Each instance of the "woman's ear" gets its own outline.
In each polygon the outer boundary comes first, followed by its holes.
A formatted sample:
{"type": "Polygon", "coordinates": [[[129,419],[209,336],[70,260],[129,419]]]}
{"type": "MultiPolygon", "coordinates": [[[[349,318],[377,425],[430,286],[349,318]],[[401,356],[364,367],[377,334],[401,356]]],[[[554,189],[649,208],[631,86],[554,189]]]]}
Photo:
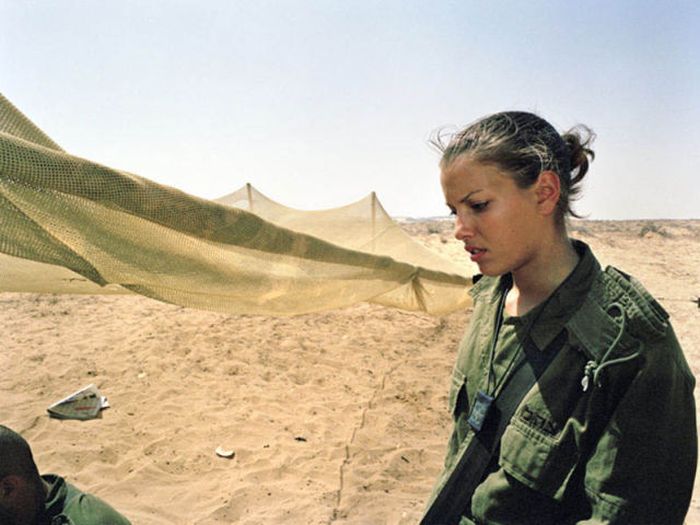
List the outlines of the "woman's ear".
{"type": "Polygon", "coordinates": [[[550,215],[556,211],[561,191],[561,185],[559,177],[555,172],[548,170],[540,173],[535,184],[535,193],[537,201],[538,210],[544,215],[550,215]]]}

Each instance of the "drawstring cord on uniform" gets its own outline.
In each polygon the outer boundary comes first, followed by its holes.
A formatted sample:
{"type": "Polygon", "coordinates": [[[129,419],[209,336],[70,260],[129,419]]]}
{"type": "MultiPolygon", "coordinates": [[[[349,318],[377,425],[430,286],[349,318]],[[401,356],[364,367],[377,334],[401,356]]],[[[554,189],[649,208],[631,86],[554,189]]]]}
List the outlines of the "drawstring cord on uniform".
{"type": "Polygon", "coordinates": [[[608,360],[609,356],[613,353],[623,336],[626,324],[626,316],[625,311],[620,304],[616,302],[611,304],[607,309],[608,314],[613,308],[617,308],[622,314],[619,330],[613,342],[604,355],[600,363],[598,363],[594,360],[589,360],[586,364],[584,370],[584,377],[582,378],[581,385],[584,392],[589,388],[591,380],[596,387],[602,387],[601,373],[606,367],[623,363],[630,361],[639,357],[644,343],[640,340],[640,349],[632,354],[614,359],[608,360]]]}

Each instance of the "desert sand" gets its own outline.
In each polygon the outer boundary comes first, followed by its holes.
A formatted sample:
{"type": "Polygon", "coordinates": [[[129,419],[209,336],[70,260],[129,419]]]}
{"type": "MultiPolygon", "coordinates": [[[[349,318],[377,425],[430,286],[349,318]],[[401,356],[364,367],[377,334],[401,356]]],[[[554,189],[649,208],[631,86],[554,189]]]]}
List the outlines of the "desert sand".
{"type": "MultiPolygon", "coordinates": [[[[77,296],[4,293],[0,295],[0,324],[3,336],[0,385],[0,421],[23,434],[32,445],[40,471],[58,473],[81,488],[101,496],[137,524],[289,523],[294,524],[416,524],[441,464],[451,424],[445,407],[449,377],[458,342],[471,316],[468,310],[440,318],[363,304],[347,309],[290,318],[224,315],[182,308],[135,296],[77,296]],[[112,404],[99,419],[84,422],[49,419],[45,407],[80,388],[94,382],[112,404]],[[233,459],[219,458],[214,451],[218,446],[235,451],[233,459]]],[[[700,369],[700,309],[692,300],[700,296],[700,221],[576,221],[571,235],[589,243],[603,264],[612,264],[638,277],[667,310],[695,375],[700,369]]],[[[411,221],[403,224],[412,236],[432,249],[470,265],[447,221],[411,221]]],[[[697,485],[686,523],[700,524],[700,489],[697,485]]]]}

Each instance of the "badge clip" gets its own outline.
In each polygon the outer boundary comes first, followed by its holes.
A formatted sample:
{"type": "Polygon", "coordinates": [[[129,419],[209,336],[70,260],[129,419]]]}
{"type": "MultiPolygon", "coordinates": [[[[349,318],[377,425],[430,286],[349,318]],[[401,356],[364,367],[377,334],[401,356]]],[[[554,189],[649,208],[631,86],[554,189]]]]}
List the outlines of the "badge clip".
{"type": "Polygon", "coordinates": [[[495,398],[480,390],[477,393],[474,405],[469,415],[468,422],[471,428],[476,432],[481,431],[488,416],[495,398]]]}

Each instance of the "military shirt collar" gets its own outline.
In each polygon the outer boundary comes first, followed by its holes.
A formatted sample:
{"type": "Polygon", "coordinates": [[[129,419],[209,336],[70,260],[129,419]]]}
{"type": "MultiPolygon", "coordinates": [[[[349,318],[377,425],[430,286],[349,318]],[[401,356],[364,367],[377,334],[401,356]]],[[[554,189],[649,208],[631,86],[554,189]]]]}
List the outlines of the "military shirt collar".
{"type": "MultiPolygon", "coordinates": [[[[503,322],[527,326],[534,321],[530,331],[530,337],[539,350],[544,350],[561,331],[578,308],[600,270],[600,265],[587,244],[577,240],[571,240],[573,245],[579,255],[579,261],[574,269],[549,298],[526,314],[518,317],[507,317],[503,322]]],[[[512,278],[509,273],[496,278],[481,278],[476,281],[470,292],[474,300],[486,300],[493,303],[498,300],[504,288],[508,287],[512,278]]]]}
{"type": "Polygon", "coordinates": [[[473,285],[469,292],[474,301],[481,300],[487,300],[491,301],[498,300],[498,292],[501,286],[500,278],[487,277],[480,274],[478,274],[472,277],[473,285]]]}
{"type": "Polygon", "coordinates": [[[67,485],[64,478],[56,475],[49,474],[40,476],[48,485],[44,509],[44,518],[46,522],[50,522],[52,518],[62,513],[64,506],[67,493],[67,485]]]}
{"type": "Polygon", "coordinates": [[[561,331],[579,307],[590,288],[597,274],[601,271],[599,264],[588,245],[580,241],[572,240],[573,245],[580,257],[578,264],[565,280],[541,306],[541,312],[531,312],[538,316],[530,332],[531,339],[540,350],[544,350],[561,331]]]}

